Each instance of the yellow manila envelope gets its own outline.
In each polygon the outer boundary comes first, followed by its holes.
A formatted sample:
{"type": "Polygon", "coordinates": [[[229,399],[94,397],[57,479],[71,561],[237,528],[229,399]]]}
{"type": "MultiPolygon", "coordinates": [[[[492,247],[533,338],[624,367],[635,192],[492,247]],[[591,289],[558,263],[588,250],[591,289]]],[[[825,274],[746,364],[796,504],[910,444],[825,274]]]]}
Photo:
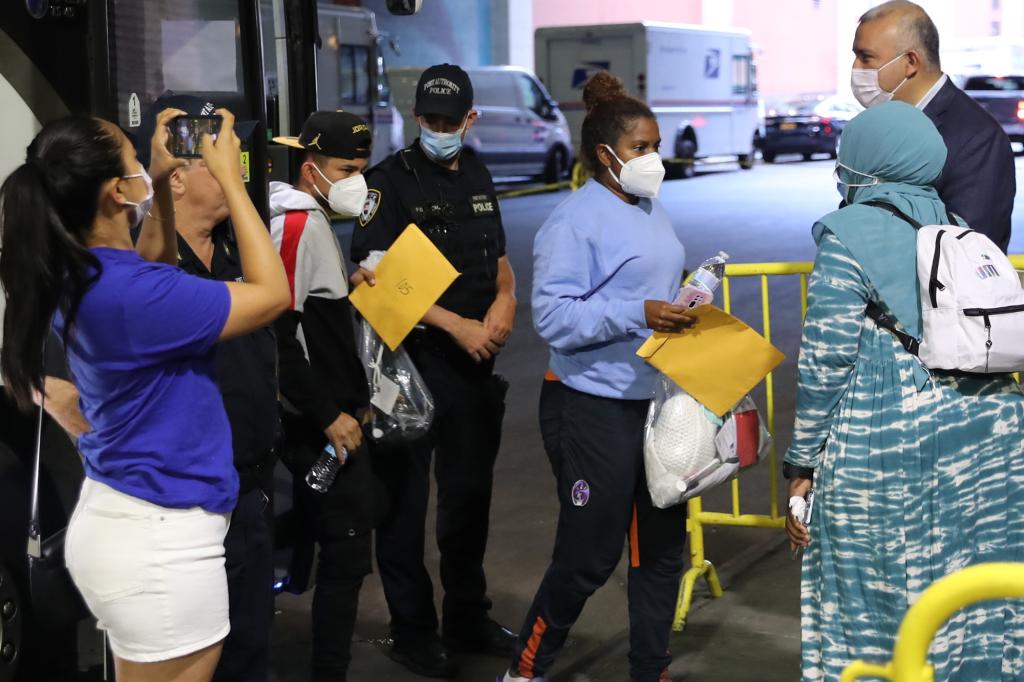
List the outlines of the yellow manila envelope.
{"type": "Polygon", "coordinates": [[[369,323],[393,352],[459,275],[457,271],[423,232],[415,224],[410,224],[387,251],[374,272],[376,284],[372,287],[362,283],[352,291],[349,297],[353,305],[369,323]]]}
{"type": "Polygon", "coordinates": [[[718,416],[722,416],[732,408],[776,367],[781,363],[785,356],[758,333],[739,320],[711,305],[702,305],[687,312],[697,318],[695,326],[679,334],[655,332],[636,353],[674,381],[694,398],[718,416]]]}

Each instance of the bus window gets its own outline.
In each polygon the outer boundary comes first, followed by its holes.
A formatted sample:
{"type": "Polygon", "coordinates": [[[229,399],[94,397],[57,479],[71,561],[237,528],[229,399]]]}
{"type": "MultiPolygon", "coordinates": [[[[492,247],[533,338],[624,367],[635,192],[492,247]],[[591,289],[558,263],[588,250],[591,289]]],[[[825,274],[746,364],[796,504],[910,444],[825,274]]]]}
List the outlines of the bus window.
{"type": "Polygon", "coordinates": [[[216,102],[218,94],[239,95],[243,89],[243,62],[241,52],[239,6],[238,0],[154,0],[144,3],[133,0],[111,0],[109,6],[112,89],[117,105],[117,118],[120,125],[130,130],[140,124],[141,112],[164,91],[204,94],[216,102]]]}
{"type": "Polygon", "coordinates": [[[346,45],[339,49],[340,90],[339,104],[367,104],[369,96],[369,56],[367,47],[346,45]]]}

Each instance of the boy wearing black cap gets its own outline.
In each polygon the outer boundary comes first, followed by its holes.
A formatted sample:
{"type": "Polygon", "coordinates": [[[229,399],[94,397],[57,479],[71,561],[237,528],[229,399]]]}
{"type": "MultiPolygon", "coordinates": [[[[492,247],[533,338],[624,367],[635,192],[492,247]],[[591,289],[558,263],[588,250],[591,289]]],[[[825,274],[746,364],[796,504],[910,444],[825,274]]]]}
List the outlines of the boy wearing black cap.
{"type": "MultiPolygon", "coordinates": [[[[373,250],[387,250],[409,222],[418,224],[460,273],[458,278],[423,319],[426,329],[414,331],[404,343],[433,394],[436,410],[432,431],[421,440],[392,451],[375,453],[374,465],[390,490],[391,512],[377,531],[377,560],[390,612],[394,645],[390,656],[416,673],[436,677],[452,677],[458,673],[447,648],[501,655],[511,652],[516,636],[490,619],[483,562],[487,539],[494,464],[498,452],[507,383],[493,372],[495,358],[508,339],[515,316],[514,275],[505,253],[505,237],[491,175],[473,151],[462,144],[475,119],[472,84],[464,69],[446,63],[425,70],[417,86],[414,112],[421,128],[417,141],[378,164],[367,175],[369,194],[353,235],[352,258],[359,263],[373,250]],[[432,455],[435,459],[438,501],[437,534],[444,592],[442,641],[438,636],[432,584],[424,563],[425,525],[432,455]]],[[[353,281],[367,279],[361,269],[353,281]]]]}
{"type": "Polygon", "coordinates": [[[363,445],[360,416],[369,404],[367,380],[356,352],[345,259],[328,217],[328,211],[351,217],[360,213],[367,195],[362,173],[369,160],[372,137],[365,122],[350,113],[320,111],[309,116],[298,138],[274,138],[279,142],[302,150],[295,187],[277,181],[270,184],[271,233],[283,259],[292,295],[292,307],[276,323],[280,361],[280,385],[283,398],[286,447],[282,455],[295,479],[296,507],[310,522],[320,550],[312,612],[313,630],[313,681],[344,682],[350,659],[350,648],[362,578],[371,571],[371,532],[377,517],[371,465],[363,445]],[[329,442],[345,463],[330,489],[324,494],[312,492],[304,482],[305,475],[329,442]]]}

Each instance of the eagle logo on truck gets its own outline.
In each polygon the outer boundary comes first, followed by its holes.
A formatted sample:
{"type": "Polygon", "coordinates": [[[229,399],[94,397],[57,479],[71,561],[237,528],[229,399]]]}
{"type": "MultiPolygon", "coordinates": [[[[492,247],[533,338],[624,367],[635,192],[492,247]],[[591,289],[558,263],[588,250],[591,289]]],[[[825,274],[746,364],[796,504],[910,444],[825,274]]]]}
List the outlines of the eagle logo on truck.
{"type": "Polygon", "coordinates": [[[586,82],[596,73],[602,71],[610,71],[610,61],[589,61],[580,63],[574,68],[572,79],[572,89],[581,89],[586,82]]]}
{"type": "Polygon", "coordinates": [[[718,79],[720,74],[721,50],[712,48],[714,49],[709,49],[705,57],[705,78],[710,79],[718,79]]]}

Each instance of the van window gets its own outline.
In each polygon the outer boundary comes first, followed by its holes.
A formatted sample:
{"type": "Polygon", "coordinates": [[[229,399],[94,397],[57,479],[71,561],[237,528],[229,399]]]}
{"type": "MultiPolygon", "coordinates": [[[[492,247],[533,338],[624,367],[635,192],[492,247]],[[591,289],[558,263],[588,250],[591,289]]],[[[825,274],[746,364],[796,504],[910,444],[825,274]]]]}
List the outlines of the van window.
{"type": "Polygon", "coordinates": [[[532,79],[524,75],[519,75],[516,79],[520,88],[522,100],[526,108],[539,113],[546,98],[532,79]]]}
{"type": "Polygon", "coordinates": [[[513,80],[503,73],[497,72],[474,72],[470,76],[473,85],[475,105],[517,108],[519,106],[516,91],[516,85],[513,80]]]}

